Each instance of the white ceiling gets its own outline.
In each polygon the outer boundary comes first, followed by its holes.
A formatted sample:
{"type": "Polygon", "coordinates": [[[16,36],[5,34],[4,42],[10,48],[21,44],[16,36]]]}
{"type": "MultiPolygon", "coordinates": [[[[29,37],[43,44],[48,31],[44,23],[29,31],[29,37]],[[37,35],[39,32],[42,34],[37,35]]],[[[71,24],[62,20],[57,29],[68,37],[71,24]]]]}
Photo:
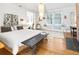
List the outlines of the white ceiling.
{"type": "MultiPolygon", "coordinates": [[[[46,10],[55,9],[67,7],[70,7],[75,5],[75,3],[45,3],[45,8],[46,10]]],[[[19,6],[19,4],[21,8],[22,7],[28,10],[38,12],[38,7],[39,3],[17,3],[15,4],[19,6]]]]}

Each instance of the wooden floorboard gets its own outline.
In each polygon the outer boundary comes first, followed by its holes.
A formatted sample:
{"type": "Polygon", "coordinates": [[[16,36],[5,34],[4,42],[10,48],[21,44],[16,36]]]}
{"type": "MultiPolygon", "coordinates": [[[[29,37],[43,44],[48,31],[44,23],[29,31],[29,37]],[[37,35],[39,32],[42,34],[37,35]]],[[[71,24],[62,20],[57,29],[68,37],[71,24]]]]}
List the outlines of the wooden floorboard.
{"type": "Polygon", "coordinates": [[[0,55],[12,55],[12,53],[7,50],[8,49],[3,48],[1,49],[0,50],[0,55]]]}

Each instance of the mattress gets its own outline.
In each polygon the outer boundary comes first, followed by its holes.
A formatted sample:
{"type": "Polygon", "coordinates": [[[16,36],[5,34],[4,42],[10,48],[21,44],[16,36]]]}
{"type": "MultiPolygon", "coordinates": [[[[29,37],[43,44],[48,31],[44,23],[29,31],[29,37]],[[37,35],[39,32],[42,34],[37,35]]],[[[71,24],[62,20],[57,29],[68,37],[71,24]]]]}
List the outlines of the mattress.
{"type": "Polygon", "coordinates": [[[23,45],[22,44],[21,42],[22,42],[29,39],[30,38],[37,35],[41,33],[43,31],[37,30],[32,30],[28,29],[25,29],[21,30],[17,30],[8,32],[0,33],[0,40],[4,42],[8,47],[12,48],[12,52],[15,56],[17,54],[19,46],[23,45]]]}

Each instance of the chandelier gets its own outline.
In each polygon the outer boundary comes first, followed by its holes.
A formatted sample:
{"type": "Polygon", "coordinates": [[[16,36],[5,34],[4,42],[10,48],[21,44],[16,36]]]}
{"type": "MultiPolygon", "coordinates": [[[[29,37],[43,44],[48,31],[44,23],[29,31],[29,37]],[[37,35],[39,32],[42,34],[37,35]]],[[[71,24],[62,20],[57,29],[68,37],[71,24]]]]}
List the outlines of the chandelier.
{"type": "Polygon", "coordinates": [[[39,19],[42,20],[43,20],[45,11],[45,7],[44,3],[40,3],[39,6],[38,10],[39,8],[39,19]]]}

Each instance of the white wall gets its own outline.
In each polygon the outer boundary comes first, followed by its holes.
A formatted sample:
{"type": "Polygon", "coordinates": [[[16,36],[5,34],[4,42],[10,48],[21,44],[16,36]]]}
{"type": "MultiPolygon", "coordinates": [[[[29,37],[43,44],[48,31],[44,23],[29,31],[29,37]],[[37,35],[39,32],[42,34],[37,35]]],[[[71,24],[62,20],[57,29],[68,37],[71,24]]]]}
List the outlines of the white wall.
{"type": "Polygon", "coordinates": [[[18,5],[7,3],[2,4],[4,3],[0,3],[0,26],[4,25],[3,24],[4,16],[4,14],[8,13],[11,14],[18,15],[18,18],[19,20],[22,19],[26,20],[26,10],[23,8],[16,6],[18,5]]]}

